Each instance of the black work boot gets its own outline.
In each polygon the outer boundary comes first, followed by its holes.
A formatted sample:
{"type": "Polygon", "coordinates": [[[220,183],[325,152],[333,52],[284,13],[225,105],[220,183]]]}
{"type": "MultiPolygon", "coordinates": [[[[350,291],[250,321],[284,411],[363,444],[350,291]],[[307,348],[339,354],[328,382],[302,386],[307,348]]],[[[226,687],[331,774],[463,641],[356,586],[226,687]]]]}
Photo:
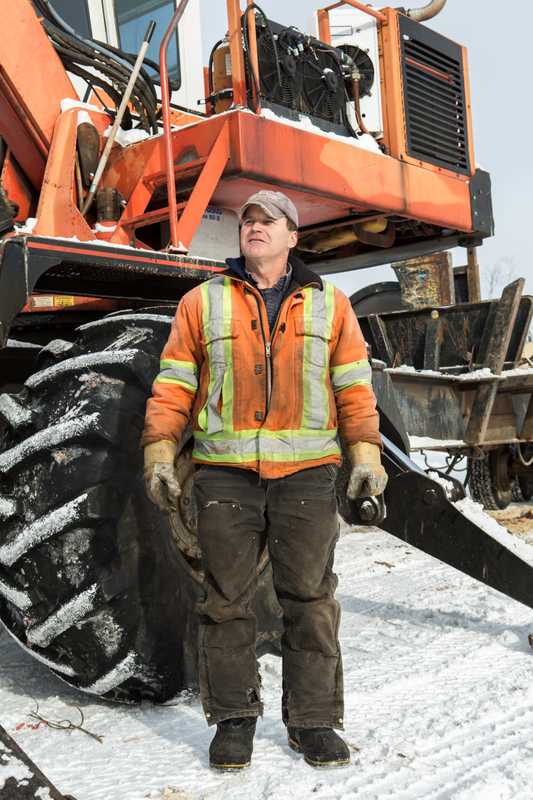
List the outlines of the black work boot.
{"type": "Polygon", "coordinates": [[[290,747],[297,752],[303,753],[305,762],[315,767],[340,766],[350,764],[350,755],[348,747],[341,737],[333,729],[324,727],[307,729],[300,729],[288,727],[288,742],[290,747]]]}
{"type": "Polygon", "coordinates": [[[209,748],[210,766],[216,769],[228,770],[241,769],[250,765],[253,748],[253,738],[255,732],[257,717],[244,717],[225,720],[217,724],[217,730],[209,748]]]}

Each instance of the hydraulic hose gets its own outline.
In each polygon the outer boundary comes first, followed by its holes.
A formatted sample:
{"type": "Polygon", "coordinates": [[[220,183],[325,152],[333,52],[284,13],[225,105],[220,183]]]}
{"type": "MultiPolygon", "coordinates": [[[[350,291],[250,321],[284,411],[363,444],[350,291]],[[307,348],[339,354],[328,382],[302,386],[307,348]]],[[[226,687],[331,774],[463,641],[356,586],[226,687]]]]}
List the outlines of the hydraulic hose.
{"type": "MultiPolygon", "coordinates": [[[[282,82],[281,69],[280,70],[277,42],[275,38],[268,18],[260,6],[254,2],[247,6],[243,14],[244,22],[243,30],[245,43],[248,53],[249,51],[249,31],[248,16],[251,11],[255,9],[262,15],[270,37],[273,48],[277,75],[279,85],[281,86],[282,82]]],[[[258,75],[257,77],[250,62],[249,67],[252,78],[257,91],[258,98],[260,89],[258,85],[258,75]]]]}
{"type": "Polygon", "coordinates": [[[219,39],[212,48],[209,56],[208,69],[208,86],[209,96],[213,95],[214,89],[214,78],[213,74],[214,62],[214,56],[217,49],[224,43],[224,39],[219,39]]]}
{"type": "MultiPolygon", "coordinates": [[[[45,20],[43,24],[57,51],[62,47],[69,51],[71,63],[76,62],[95,68],[102,73],[115,84],[119,84],[122,88],[127,84],[131,72],[131,68],[127,61],[122,58],[114,56],[106,52],[106,47],[100,46],[95,42],[90,42],[62,31],[49,22],[45,20]]],[[[137,79],[135,91],[132,101],[141,115],[145,115],[149,125],[153,126],[155,119],[155,94],[148,81],[137,79]]]]}
{"type": "MultiPolygon", "coordinates": [[[[47,0],[33,0],[43,17],[43,24],[57,50],[59,46],[71,51],[69,57],[71,72],[76,61],[86,66],[91,66],[103,74],[118,88],[124,90],[129,81],[132,57],[112,47],[93,40],[87,40],[80,36],[71,26],[67,24],[47,0]]],[[[136,81],[131,100],[141,116],[142,126],[154,133],[158,132],[156,109],[157,98],[153,83],[143,68],[136,81]]]]}
{"type": "MultiPolygon", "coordinates": [[[[121,95],[113,86],[118,85],[123,89],[125,80],[131,72],[122,69],[118,63],[112,60],[101,65],[99,58],[92,54],[89,48],[81,49],[73,40],[69,40],[65,35],[51,32],[51,37],[56,50],[62,59],[66,68],[78,75],[92,84],[101,86],[119,107],[121,95]],[[107,83],[88,73],[84,73],[83,66],[90,67],[104,74],[108,80],[107,83]]],[[[155,105],[149,96],[143,91],[132,97],[132,102],[141,117],[145,119],[143,127],[152,127],[155,120],[155,105]]],[[[44,23],[47,31],[49,23],[44,23]]]]}
{"type": "Polygon", "coordinates": [[[354,79],[353,81],[354,107],[357,123],[362,134],[368,135],[369,133],[364,121],[363,118],[360,105],[360,83],[358,79],[354,79]]]}
{"type": "Polygon", "coordinates": [[[105,146],[101,156],[81,212],[85,216],[90,207],[97,190],[99,182],[102,176],[117,133],[128,104],[136,79],[140,70],[154,31],[156,26],[156,22],[152,20],[149,24],[139,51],[136,62],[131,73],[129,81],[123,96],[105,146]]]}
{"type": "Polygon", "coordinates": [[[407,16],[416,21],[420,22],[431,19],[441,12],[448,0],[432,0],[427,5],[419,9],[411,9],[407,11],[407,16]]]}

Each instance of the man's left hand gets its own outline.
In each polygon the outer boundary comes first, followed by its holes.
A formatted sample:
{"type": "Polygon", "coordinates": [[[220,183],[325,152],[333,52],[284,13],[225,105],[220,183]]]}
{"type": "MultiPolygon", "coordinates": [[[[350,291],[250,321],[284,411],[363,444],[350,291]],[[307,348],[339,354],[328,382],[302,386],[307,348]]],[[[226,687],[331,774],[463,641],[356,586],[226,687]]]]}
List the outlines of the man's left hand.
{"type": "Polygon", "coordinates": [[[381,463],[380,450],[378,445],[365,442],[360,442],[348,448],[352,467],[347,488],[347,496],[351,501],[361,496],[376,496],[382,494],[386,487],[388,479],[387,474],[381,463]]]}

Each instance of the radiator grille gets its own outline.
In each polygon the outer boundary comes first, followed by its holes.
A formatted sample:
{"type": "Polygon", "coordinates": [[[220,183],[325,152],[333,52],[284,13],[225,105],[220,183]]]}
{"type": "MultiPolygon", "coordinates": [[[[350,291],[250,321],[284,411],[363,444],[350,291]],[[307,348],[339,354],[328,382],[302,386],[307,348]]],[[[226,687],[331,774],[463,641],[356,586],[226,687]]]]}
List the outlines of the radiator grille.
{"type": "Polygon", "coordinates": [[[470,160],[469,156],[467,118],[462,51],[459,46],[423,25],[400,14],[400,32],[404,89],[404,101],[408,155],[464,174],[470,174],[470,160]]]}

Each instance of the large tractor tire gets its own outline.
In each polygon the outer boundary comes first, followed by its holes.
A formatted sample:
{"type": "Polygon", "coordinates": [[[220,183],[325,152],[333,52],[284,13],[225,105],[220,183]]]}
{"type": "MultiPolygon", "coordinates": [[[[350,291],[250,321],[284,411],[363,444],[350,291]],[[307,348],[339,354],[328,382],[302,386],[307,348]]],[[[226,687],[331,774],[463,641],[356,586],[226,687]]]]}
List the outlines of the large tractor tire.
{"type": "Polygon", "coordinates": [[[510,451],[508,447],[500,447],[485,454],[480,458],[469,458],[470,479],[469,484],[470,491],[473,499],[484,506],[488,510],[503,510],[513,501],[513,478],[510,472],[510,451]]]}
{"type": "Polygon", "coordinates": [[[518,479],[519,478],[515,478],[512,483],[512,498],[513,502],[518,503],[523,503],[526,499],[522,492],[521,485],[518,479]]]}
{"type": "Polygon", "coordinates": [[[523,475],[519,475],[516,481],[519,487],[521,496],[519,502],[529,502],[533,497],[533,476],[529,472],[523,475]]]}
{"type": "MultiPolygon", "coordinates": [[[[183,448],[178,465],[184,489],[179,514],[171,517],[160,512],[146,497],[142,480],[142,453],[139,446],[146,401],[159,366],[159,355],[169,334],[172,311],[116,313],[80,327],[73,342],[54,340],[39,353],[38,371],[29,378],[20,394],[0,396],[2,451],[0,455],[0,618],[13,637],[72,686],[113,700],[133,702],[146,698],[166,702],[184,689],[197,688],[197,624],[193,608],[201,595],[201,557],[195,538],[195,508],[191,490],[193,470],[189,446],[183,448]]],[[[259,653],[279,649],[280,613],[272,586],[267,554],[262,558],[256,603],[259,653]]]]}
{"type": "Polygon", "coordinates": [[[517,487],[517,497],[515,498],[517,502],[529,502],[533,497],[533,463],[531,463],[533,456],[533,446],[529,444],[520,446],[516,457],[529,465],[525,471],[519,471],[514,482],[517,487]]]}

